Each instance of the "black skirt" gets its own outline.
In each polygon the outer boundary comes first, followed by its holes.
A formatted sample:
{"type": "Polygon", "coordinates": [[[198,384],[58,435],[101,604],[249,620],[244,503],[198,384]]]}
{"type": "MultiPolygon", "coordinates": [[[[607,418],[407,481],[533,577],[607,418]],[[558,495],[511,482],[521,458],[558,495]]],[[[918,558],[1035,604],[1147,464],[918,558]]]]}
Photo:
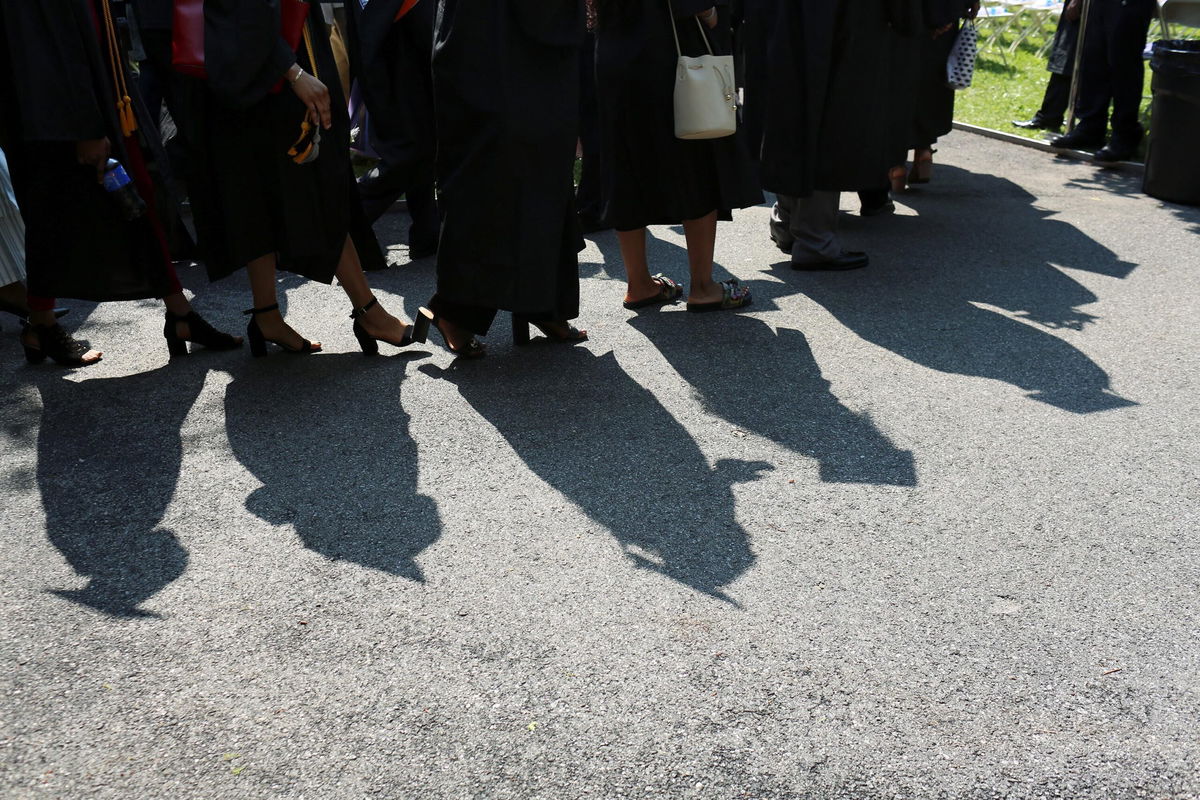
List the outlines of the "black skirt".
{"type": "MultiPolygon", "coordinates": [[[[603,218],[606,224],[619,230],[632,230],[655,224],[676,224],[717,211],[721,219],[730,219],[732,209],[750,207],[763,201],[754,166],[743,141],[743,134],[712,140],[682,140],[675,138],[673,103],[677,57],[667,4],[647,3],[638,6],[621,22],[602,20],[596,38],[596,72],[601,125],[603,218]]],[[[708,52],[695,19],[680,19],[678,29],[683,54],[694,56],[708,52]]],[[[716,30],[708,31],[715,53],[729,53],[728,21],[723,17],[716,30]]]]}
{"type": "Polygon", "coordinates": [[[221,101],[213,90],[197,82],[191,87],[189,107],[199,136],[193,136],[195,170],[190,183],[199,242],[211,280],[222,278],[260,257],[276,254],[279,267],[317,281],[331,283],[339,263],[347,234],[351,234],[366,269],[382,266],[384,257],[361,211],[349,156],[350,124],[327,37],[320,34],[323,26],[309,21],[317,63],[315,71],[302,44],[296,62],[322,80],[329,89],[333,123],[331,129],[320,131],[320,153],[314,162],[297,165],[287,153],[300,134],[306,108],[286,83],[279,92],[271,93],[247,108],[237,108],[221,101]]]}

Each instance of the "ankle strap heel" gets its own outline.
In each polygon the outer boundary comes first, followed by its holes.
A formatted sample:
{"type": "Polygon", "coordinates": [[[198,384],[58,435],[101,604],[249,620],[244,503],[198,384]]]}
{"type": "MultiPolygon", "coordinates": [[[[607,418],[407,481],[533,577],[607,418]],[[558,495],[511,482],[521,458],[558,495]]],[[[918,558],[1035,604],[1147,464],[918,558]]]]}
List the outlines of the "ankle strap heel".
{"type": "Polygon", "coordinates": [[[266,338],[259,326],[256,319],[257,315],[279,310],[279,304],[275,303],[269,306],[244,310],[243,314],[251,317],[247,327],[247,336],[252,356],[257,358],[267,355],[266,343],[271,342],[289,353],[304,355],[320,352],[321,347],[313,345],[309,340],[302,337],[299,349],[284,342],[266,338]]]}

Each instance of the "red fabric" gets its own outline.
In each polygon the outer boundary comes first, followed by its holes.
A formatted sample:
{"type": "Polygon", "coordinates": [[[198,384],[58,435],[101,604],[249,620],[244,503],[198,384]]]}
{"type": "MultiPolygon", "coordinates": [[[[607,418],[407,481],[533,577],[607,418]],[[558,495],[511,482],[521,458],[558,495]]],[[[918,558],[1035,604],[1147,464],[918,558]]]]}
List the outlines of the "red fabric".
{"type": "Polygon", "coordinates": [[[404,17],[417,4],[418,0],[405,0],[393,21],[398,21],[404,17]]]}
{"type": "Polygon", "coordinates": [[[55,308],[56,298],[46,298],[32,294],[27,294],[27,302],[28,306],[32,312],[42,312],[51,311],[55,308]]]}

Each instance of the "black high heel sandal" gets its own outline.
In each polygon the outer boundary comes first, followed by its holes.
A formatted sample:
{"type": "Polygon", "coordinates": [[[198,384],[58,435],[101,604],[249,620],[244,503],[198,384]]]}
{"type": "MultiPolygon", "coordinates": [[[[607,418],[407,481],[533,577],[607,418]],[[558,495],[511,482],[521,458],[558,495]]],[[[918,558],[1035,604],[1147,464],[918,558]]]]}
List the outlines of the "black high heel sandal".
{"type": "Polygon", "coordinates": [[[441,324],[443,319],[433,314],[432,323],[442,337],[445,347],[452,353],[459,357],[467,359],[477,359],[486,356],[486,347],[476,337],[472,336],[469,342],[464,347],[456,348],[452,345],[441,324]]]}
{"type": "Polygon", "coordinates": [[[315,346],[308,340],[301,337],[302,345],[298,348],[294,348],[283,342],[266,338],[259,327],[256,318],[258,314],[266,313],[277,310],[280,306],[276,303],[270,306],[246,310],[242,314],[252,316],[247,328],[247,338],[249,342],[252,356],[256,358],[267,356],[266,342],[270,342],[278,346],[288,353],[305,355],[320,352],[321,348],[319,345],[315,346]]]}
{"type": "Polygon", "coordinates": [[[378,305],[378,300],[373,297],[368,303],[360,308],[355,308],[349,316],[354,320],[353,332],[360,345],[364,355],[371,356],[378,354],[378,342],[384,342],[399,348],[403,348],[415,343],[426,343],[429,327],[433,319],[433,313],[427,309],[420,308],[416,319],[408,325],[403,336],[399,342],[373,336],[366,331],[359,320],[372,308],[378,305]]]}
{"type": "Polygon", "coordinates": [[[225,351],[239,348],[243,345],[241,338],[216,330],[193,309],[186,315],[176,315],[168,309],[165,313],[164,334],[171,358],[188,355],[188,342],[200,345],[208,349],[225,351]],[[177,324],[187,324],[189,335],[185,338],[178,334],[177,324]]]}
{"type": "Polygon", "coordinates": [[[529,326],[536,327],[550,342],[568,344],[586,341],[588,337],[587,331],[582,331],[565,321],[533,321],[520,314],[513,314],[512,321],[514,345],[519,346],[525,346],[531,344],[529,326]]]}
{"type": "Polygon", "coordinates": [[[58,364],[73,367],[89,366],[99,362],[101,358],[88,361],[82,357],[90,350],[86,345],[75,339],[60,325],[56,324],[49,326],[34,325],[25,323],[22,337],[22,346],[27,362],[31,364],[40,364],[48,357],[58,364]],[[32,334],[36,339],[36,346],[31,346],[26,339],[27,334],[32,334]]]}

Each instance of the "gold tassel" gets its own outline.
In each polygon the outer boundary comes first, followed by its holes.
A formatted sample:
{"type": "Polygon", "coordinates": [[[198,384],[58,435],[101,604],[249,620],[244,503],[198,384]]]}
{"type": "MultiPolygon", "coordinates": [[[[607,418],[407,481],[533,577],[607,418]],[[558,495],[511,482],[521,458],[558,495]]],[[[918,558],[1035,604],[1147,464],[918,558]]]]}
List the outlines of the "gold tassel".
{"type": "Polygon", "coordinates": [[[124,137],[128,137],[138,130],[138,127],[132,101],[129,96],[125,96],[122,103],[118,105],[124,107],[120,110],[123,133],[124,137]]]}

